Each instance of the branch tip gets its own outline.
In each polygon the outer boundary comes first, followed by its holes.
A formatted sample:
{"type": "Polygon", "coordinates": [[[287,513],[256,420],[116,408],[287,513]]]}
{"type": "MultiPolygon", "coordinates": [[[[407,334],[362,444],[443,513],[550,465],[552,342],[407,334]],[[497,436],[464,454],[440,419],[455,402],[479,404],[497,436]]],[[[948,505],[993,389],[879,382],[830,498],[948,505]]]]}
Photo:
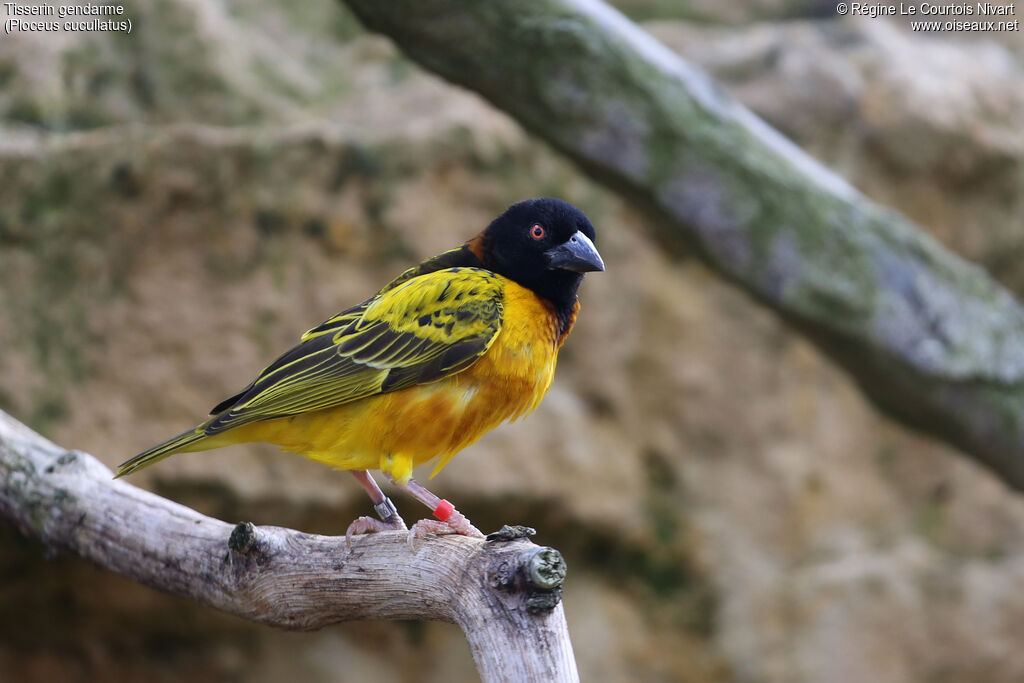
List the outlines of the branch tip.
{"type": "Polygon", "coordinates": [[[549,547],[542,547],[538,548],[532,548],[525,554],[522,563],[528,585],[541,590],[551,590],[560,587],[564,581],[567,573],[567,566],[561,553],[556,549],[549,547]]]}

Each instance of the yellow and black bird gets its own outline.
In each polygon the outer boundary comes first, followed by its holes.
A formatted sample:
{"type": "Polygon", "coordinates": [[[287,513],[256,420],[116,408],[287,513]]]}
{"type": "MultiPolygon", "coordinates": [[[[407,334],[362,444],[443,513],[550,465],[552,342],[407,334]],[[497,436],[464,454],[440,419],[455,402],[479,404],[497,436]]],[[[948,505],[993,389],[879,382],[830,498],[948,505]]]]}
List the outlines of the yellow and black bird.
{"type": "Polygon", "coordinates": [[[476,237],[401,274],[368,300],[342,312],[303,334],[300,343],[271,364],[245,389],[215,406],[209,418],[199,425],[124,462],[115,476],[124,476],[176,453],[200,451],[241,443],[266,442],[351,473],[370,495],[380,520],[362,516],[350,525],[348,534],[406,527],[393,504],[382,492],[368,470],[377,469],[430,508],[439,521],[422,520],[414,526],[409,538],[431,532],[482,535],[461,513],[410,478],[415,467],[434,460],[433,477],[457,453],[506,420],[522,417],[538,405],[552,382],[558,351],[574,324],[579,308],[577,291],[585,272],[605,270],[594,243],[595,231],[587,216],[570,204],[554,198],[536,198],[512,205],[476,237]]]}

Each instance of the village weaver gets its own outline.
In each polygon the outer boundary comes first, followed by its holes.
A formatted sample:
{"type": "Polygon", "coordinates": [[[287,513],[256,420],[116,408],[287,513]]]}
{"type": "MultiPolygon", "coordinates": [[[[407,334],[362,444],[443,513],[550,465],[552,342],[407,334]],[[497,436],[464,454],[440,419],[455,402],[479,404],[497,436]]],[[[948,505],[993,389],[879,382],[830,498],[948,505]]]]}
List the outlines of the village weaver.
{"type": "Polygon", "coordinates": [[[575,322],[579,308],[577,291],[585,272],[605,270],[594,242],[595,230],[583,212],[559,199],[537,198],[514,204],[471,240],[407,270],[366,301],[344,311],[303,334],[300,343],[264,369],[247,388],[216,405],[205,422],[124,462],[115,477],[127,475],[176,453],[200,451],[246,442],[267,442],[339,469],[349,470],[371,498],[380,520],[362,516],[350,525],[346,535],[406,528],[393,503],[384,495],[368,470],[379,469],[394,483],[430,508],[437,520],[420,520],[410,532],[410,540],[430,532],[482,536],[466,517],[411,478],[414,467],[434,460],[433,477],[455,454],[504,421],[523,417],[538,405],[551,384],[559,350],[575,322]]]}

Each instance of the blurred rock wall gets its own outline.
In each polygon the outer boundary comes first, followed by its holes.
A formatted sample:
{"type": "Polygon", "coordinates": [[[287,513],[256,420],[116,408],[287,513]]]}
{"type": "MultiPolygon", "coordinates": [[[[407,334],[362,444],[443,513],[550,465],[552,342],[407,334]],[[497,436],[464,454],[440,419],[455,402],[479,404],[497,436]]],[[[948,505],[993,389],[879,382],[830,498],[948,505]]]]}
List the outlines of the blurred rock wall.
{"type": "MultiPolygon", "coordinates": [[[[0,41],[0,407],[66,446],[89,451],[111,465],[194,423],[312,325],[365,296],[411,263],[462,242],[511,202],[528,196],[556,195],[576,203],[592,217],[609,271],[586,278],[580,321],[562,354],[557,380],[543,406],[525,422],[503,427],[458,457],[433,484],[484,528],[519,522],[539,528],[538,542],[562,548],[571,567],[565,602],[583,680],[694,681],[1015,681],[1024,676],[1017,635],[1024,629],[1024,502],[985,471],[943,445],[895,426],[876,414],[846,377],[785,326],[690,259],[668,260],[650,236],[644,219],[475,97],[418,70],[381,39],[366,35],[336,2],[178,1],[132,6],[133,34],[20,35],[0,41]]],[[[717,77],[748,106],[870,195],[927,225],[944,243],[983,265],[1020,295],[1024,290],[1022,200],[1022,45],[1012,39],[913,34],[886,20],[834,20],[816,2],[688,3],[622,1],[656,36],[717,77]]],[[[474,680],[468,649],[456,628],[437,624],[349,624],[312,634],[279,633],[160,595],[70,558],[49,558],[10,528],[0,528],[0,680],[474,680]]],[[[259,446],[176,456],[132,481],[219,517],[335,534],[369,507],[350,477],[259,446]]],[[[408,520],[421,512],[412,501],[398,500],[408,520]]]]}

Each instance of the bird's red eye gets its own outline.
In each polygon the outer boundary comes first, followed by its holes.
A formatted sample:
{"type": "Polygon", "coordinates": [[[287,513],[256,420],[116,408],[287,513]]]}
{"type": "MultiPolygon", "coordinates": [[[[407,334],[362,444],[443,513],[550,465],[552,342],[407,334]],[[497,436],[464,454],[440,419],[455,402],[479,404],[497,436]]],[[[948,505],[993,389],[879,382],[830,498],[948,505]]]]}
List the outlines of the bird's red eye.
{"type": "Polygon", "coordinates": [[[542,239],[546,236],[546,231],[544,227],[539,224],[534,224],[530,230],[530,235],[533,239],[538,240],[542,239]]]}

